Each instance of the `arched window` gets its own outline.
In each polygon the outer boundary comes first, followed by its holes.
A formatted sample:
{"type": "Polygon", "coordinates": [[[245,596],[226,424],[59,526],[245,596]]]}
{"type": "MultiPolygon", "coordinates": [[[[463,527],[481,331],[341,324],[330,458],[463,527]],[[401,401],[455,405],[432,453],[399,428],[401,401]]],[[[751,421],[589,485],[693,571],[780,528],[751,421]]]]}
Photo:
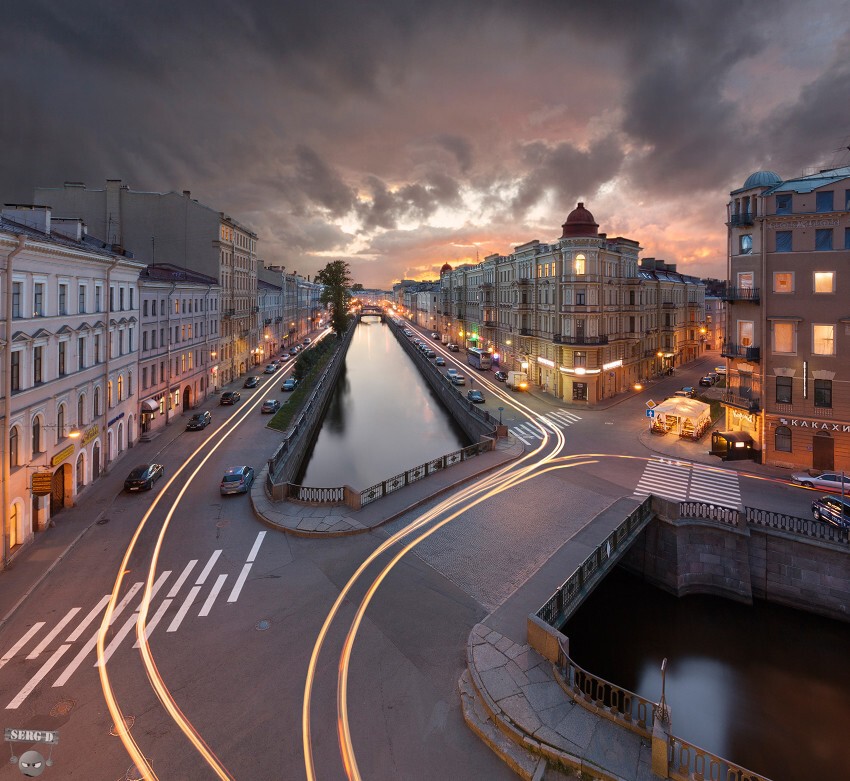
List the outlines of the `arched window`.
{"type": "Polygon", "coordinates": [[[119,374],[117,381],[117,400],[118,402],[122,401],[123,397],[123,386],[124,384],[123,379],[123,374],[119,374]]]}
{"type": "Polygon", "coordinates": [[[124,428],[123,423],[119,423],[117,430],[117,448],[118,454],[122,452],[124,448],[124,428]]]}
{"type": "Polygon", "coordinates": [[[586,258],[584,254],[577,254],[575,258],[574,267],[574,273],[577,275],[586,275],[586,258]]]}
{"type": "Polygon", "coordinates": [[[128,371],[127,394],[128,397],[132,396],[134,391],[133,388],[133,371],[128,371]]]}
{"type": "Polygon", "coordinates": [[[41,426],[40,417],[36,416],[32,422],[32,451],[33,455],[37,454],[41,452],[41,426]]]}
{"type": "Polygon", "coordinates": [[[85,450],[79,453],[77,460],[75,473],[76,475],[76,490],[78,494],[84,486],[85,482],[85,450]]]}
{"type": "Polygon", "coordinates": [[[65,429],[65,405],[60,403],[57,414],[57,443],[66,437],[65,429]]]}
{"type": "Polygon", "coordinates": [[[95,387],[94,392],[93,412],[94,416],[99,416],[102,414],[101,405],[101,395],[99,387],[95,387]]]}
{"type": "Polygon", "coordinates": [[[775,431],[775,440],[774,447],[776,451],[785,452],[792,452],[792,433],[790,428],[786,426],[778,426],[775,431]]]}
{"type": "Polygon", "coordinates": [[[18,535],[18,530],[21,518],[20,505],[18,502],[13,502],[10,508],[7,530],[8,538],[8,544],[10,549],[18,545],[19,544],[18,535]]]}
{"type": "Polygon", "coordinates": [[[112,408],[113,404],[113,385],[112,381],[108,381],[107,386],[107,408],[112,408]]]}
{"type": "Polygon", "coordinates": [[[77,415],[77,422],[78,428],[85,424],[85,394],[81,394],[78,398],[77,415]]]}
{"type": "Polygon", "coordinates": [[[12,426],[9,437],[10,463],[11,467],[16,467],[21,465],[19,448],[20,444],[19,430],[17,426],[12,426]]]}

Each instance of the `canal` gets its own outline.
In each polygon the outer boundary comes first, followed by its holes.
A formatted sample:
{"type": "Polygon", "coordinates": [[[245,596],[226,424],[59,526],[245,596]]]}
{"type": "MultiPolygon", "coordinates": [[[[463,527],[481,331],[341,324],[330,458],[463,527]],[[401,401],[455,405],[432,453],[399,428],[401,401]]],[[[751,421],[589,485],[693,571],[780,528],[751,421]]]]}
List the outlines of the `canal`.
{"type": "Polygon", "coordinates": [[[298,483],[313,487],[332,487],[346,485],[361,491],[412,467],[470,444],[463,431],[440,403],[390,329],[378,319],[366,318],[357,326],[346,357],[346,362],[315,443],[306,458],[298,483]]]}
{"type": "Polygon", "coordinates": [[[661,693],[661,660],[667,657],[666,696],[671,708],[674,734],[776,781],[850,778],[850,741],[847,736],[850,691],[850,625],[760,601],[751,607],[713,596],[690,596],[679,599],[618,568],[600,585],[565,628],[574,660],[592,673],[657,702],[661,693]]]}

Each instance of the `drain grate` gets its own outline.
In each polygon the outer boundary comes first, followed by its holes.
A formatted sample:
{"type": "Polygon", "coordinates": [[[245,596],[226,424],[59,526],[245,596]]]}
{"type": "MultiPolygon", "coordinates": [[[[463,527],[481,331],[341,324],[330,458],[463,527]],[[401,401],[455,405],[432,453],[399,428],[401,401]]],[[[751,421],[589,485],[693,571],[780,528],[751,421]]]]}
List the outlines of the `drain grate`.
{"type": "Polygon", "coordinates": [[[262,619],[257,623],[255,627],[257,631],[265,631],[270,628],[271,622],[266,619],[262,619]]]}
{"type": "MultiPolygon", "coordinates": [[[[129,732],[134,725],[135,721],[135,716],[130,715],[123,717],[123,721],[126,729],[129,732]]],[[[114,723],[110,728],[109,733],[112,736],[118,736],[119,733],[114,723]]]]}
{"type": "Polygon", "coordinates": [[[76,704],[74,700],[66,698],[59,701],[50,709],[49,714],[53,717],[62,717],[68,715],[75,706],[76,704]]]}

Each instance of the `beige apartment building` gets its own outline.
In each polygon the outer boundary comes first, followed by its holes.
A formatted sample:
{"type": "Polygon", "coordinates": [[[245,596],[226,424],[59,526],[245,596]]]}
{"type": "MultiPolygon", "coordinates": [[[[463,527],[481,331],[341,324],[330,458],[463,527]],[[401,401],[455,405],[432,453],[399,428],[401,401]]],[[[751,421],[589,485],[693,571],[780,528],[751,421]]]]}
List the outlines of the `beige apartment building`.
{"type": "Polygon", "coordinates": [[[546,244],[534,240],[517,247],[509,256],[490,255],[478,264],[442,269],[440,331],[463,346],[488,348],[502,369],[528,372],[529,382],[565,401],[591,405],[632,389],[635,384],[695,359],[706,346],[704,324],[704,287],[698,279],[677,273],[675,266],[653,258],[639,260],[640,245],[634,240],[602,234],[592,215],[580,202],[564,222],[559,240],[546,244]]]}
{"type": "Polygon", "coordinates": [[[728,286],[723,297],[728,303],[727,339],[722,350],[728,365],[728,388],[724,397],[727,430],[749,432],[760,452],[762,462],[791,469],[810,468],[850,471],[850,393],[845,392],[850,381],[850,305],[850,167],[841,167],[786,180],[774,172],[760,171],[749,176],[741,189],[733,191],[728,206],[728,286]]]}

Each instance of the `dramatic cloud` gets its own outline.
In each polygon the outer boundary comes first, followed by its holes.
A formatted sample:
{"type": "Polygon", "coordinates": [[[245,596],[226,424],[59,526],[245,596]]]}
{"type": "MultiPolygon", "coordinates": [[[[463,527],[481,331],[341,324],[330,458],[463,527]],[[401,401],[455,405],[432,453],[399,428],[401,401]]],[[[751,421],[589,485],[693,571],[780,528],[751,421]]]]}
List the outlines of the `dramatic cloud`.
{"type": "Polygon", "coordinates": [[[309,275],[336,257],[348,259],[363,285],[387,286],[400,277],[433,276],[443,263],[471,262],[531,239],[552,240],[577,200],[584,200],[604,231],[638,240],[646,254],[664,258],[693,274],[722,276],[725,263],[724,207],[729,195],[754,169],[771,168],[784,175],[850,161],[850,19],[840,1],[755,3],[685,0],[608,0],[579,4],[558,1],[430,0],[292,2],[200,0],[119,4],[105,0],[30,0],[4,8],[4,122],[0,124],[0,193],[6,202],[29,202],[35,186],[57,186],[68,179],[101,188],[106,178],[119,178],[135,190],[192,190],[192,196],[256,229],[262,258],[309,275]]]}

